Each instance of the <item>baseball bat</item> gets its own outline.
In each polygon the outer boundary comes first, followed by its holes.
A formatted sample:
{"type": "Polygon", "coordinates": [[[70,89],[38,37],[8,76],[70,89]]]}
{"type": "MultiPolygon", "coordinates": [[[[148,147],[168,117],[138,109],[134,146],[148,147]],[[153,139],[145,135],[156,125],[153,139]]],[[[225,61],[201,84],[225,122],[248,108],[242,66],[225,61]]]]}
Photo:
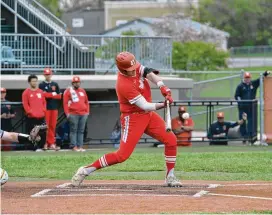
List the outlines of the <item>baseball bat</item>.
{"type": "Polygon", "coordinates": [[[168,99],[166,102],[167,106],[166,104],[166,131],[169,132],[172,130],[171,124],[171,120],[170,105],[168,99]]]}

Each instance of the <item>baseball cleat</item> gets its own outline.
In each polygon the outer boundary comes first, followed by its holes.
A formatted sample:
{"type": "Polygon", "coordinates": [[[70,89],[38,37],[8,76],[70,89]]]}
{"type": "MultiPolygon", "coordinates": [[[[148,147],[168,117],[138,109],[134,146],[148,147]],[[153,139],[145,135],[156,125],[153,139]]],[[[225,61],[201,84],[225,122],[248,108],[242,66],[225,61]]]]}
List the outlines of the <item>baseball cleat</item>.
{"type": "Polygon", "coordinates": [[[84,167],[80,167],[74,176],[73,175],[71,182],[72,180],[72,185],[76,187],[80,186],[81,182],[82,183],[86,176],[88,176],[86,172],[85,173],[85,169],[84,167]]]}
{"type": "Polygon", "coordinates": [[[173,175],[169,175],[168,177],[167,175],[166,181],[166,185],[169,187],[182,187],[182,185],[180,181],[173,175]]]}

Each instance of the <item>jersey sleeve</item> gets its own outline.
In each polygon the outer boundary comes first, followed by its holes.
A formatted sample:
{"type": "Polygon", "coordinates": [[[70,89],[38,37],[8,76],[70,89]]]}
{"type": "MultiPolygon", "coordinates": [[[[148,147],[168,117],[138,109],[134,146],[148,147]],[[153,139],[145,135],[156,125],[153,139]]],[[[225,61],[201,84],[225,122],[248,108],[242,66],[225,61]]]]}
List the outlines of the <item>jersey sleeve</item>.
{"type": "Polygon", "coordinates": [[[143,71],[143,76],[145,79],[148,74],[153,72],[153,73],[157,75],[158,73],[159,75],[159,71],[155,69],[147,67],[144,67],[143,69],[144,73],[143,71]]]}
{"type": "Polygon", "coordinates": [[[231,122],[226,122],[226,126],[229,128],[233,128],[237,126],[238,126],[238,122],[233,123],[231,122]]]}
{"type": "Polygon", "coordinates": [[[260,79],[257,79],[252,81],[252,85],[256,88],[258,88],[260,85],[260,79]]]}

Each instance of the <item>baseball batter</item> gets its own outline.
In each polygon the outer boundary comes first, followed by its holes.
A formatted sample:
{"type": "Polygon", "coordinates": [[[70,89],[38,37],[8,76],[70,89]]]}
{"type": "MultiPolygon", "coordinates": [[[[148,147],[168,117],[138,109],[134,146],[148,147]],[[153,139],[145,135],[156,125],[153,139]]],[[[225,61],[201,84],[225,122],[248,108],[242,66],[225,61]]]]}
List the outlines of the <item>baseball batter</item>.
{"type": "Polygon", "coordinates": [[[152,137],[165,144],[165,158],[167,171],[166,174],[166,185],[173,187],[177,187],[181,186],[181,182],[174,176],[174,169],[176,161],[177,145],[177,141],[173,132],[166,132],[165,127],[165,121],[154,111],[165,107],[165,103],[152,103],[151,91],[148,80],[159,87],[166,101],[168,100],[170,104],[173,102],[170,89],[165,85],[160,77],[156,75],[158,71],[154,69],[145,67],[138,62],[136,60],[134,55],[128,52],[121,52],[116,57],[116,64],[118,69],[119,69],[116,86],[116,90],[120,107],[121,117],[122,133],[119,151],[106,154],[88,166],[80,167],[72,179],[72,185],[78,186],[82,183],[86,176],[99,169],[119,163],[123,162],[129,158],[136,146],[139,140],[144,133],[152,137]]]}

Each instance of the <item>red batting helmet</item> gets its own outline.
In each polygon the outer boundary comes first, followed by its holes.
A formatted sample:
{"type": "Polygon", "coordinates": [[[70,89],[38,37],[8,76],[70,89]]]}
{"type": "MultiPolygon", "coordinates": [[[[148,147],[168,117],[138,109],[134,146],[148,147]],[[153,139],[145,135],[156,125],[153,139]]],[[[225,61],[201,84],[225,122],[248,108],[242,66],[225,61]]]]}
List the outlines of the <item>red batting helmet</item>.
{"type": "Polygon", "coordinates": [[[76,83],[80,82],[80,80],[79,76],[74,76],[72,79],[72,83],[76,83]]]}
{"type": "Polygon", "coordinates": [[[44,75],[52,75],[52,69],[50,68],[45,68],[43,72],[44,75]]]}
{"type": "Polygon", "coordinates": [[[135,57],[132,53],[128,52],[122,52],[118,54],[117,53],[116,60],[115,58],[117,67],[120,71],[132,71],[136,69],[140,64],[140,63],[136,61],[135,57]]]}

